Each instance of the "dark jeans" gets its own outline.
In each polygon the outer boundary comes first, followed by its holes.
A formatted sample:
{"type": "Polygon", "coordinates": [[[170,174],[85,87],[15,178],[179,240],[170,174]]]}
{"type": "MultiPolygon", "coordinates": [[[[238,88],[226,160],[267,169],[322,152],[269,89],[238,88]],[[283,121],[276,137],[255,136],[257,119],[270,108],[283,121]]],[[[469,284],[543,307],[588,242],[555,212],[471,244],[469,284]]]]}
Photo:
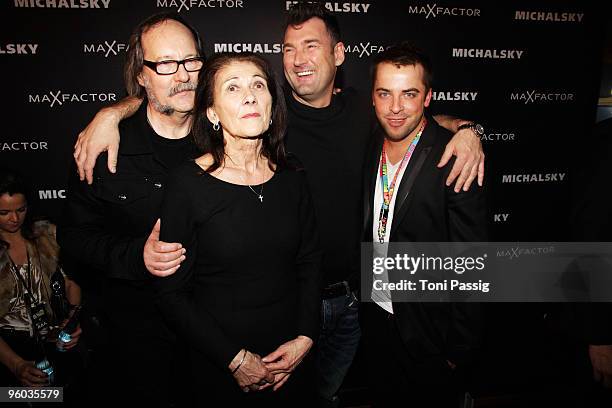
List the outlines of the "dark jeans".
{"type": "Polygon", "coordinates": [[[321,332],[319,337],[316,361],[318,376],[318,390],[321,407],[339,407],[339,400],[337,394],[348,371],[357,350],[361,334],[359,323],[358,310],[359,303],[356,294],[354,293],[323,300],[321,308],[321,332]]]}

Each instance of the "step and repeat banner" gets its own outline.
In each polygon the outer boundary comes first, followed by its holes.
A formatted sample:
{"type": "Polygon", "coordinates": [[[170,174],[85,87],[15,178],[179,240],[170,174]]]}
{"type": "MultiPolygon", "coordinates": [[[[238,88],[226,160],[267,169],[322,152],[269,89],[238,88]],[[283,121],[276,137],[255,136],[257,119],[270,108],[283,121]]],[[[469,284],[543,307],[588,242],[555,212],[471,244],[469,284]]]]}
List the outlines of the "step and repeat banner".
{"type": "MultiPolygon", "coordinates": [[[[363,1],[324,2],[327,8],[336,13],[340,21],[347,57],[338,77],[338,86],[369,90],[369,67],[372,56],[399,40],[412,40],[430,53],[435,67],[433,111],[476,120],[485,125],[486,135],[481,139],[487,154],[487,178],[491,228],[493,240],[566,240],[571,175],[574,163],[588,151],[599,85],[606,6],[589,6],[580,1],[410,1],[363,1]]],[[[0,6],[3,27],[0,31],[0,65],[4,84],[0,154],[2,165],[19,169],[34,183],[37,212],[56,218],[61,211],[75,139],[99,108],[124,97],[122,71],[128,38],[133,27],[147,16],[162,11],[177,10],[201,32],[207,54],[226,51],[251,51],[268,56],[282,77],[282,31],[286,11],[293,1],[229,0],[4,0],[0,6]]]]}

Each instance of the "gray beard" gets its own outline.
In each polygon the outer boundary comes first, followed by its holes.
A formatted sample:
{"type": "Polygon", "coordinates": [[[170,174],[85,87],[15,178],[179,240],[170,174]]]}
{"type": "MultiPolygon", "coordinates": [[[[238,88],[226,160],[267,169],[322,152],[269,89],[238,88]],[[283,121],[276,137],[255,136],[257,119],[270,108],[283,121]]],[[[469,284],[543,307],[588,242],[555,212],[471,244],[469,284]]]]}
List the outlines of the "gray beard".
{"type": "Polygon", "coordinates": [[[147,93],[148,99],[151,104],[152,107],[158,112],[164,115],[170,116],[171,115],[175,112],[175,110],[172,106],[168,105],[164,105],[160,103],[158,99],[154,96],[152,92],[150,92],[148,88],[146,89],[147,93]]]}

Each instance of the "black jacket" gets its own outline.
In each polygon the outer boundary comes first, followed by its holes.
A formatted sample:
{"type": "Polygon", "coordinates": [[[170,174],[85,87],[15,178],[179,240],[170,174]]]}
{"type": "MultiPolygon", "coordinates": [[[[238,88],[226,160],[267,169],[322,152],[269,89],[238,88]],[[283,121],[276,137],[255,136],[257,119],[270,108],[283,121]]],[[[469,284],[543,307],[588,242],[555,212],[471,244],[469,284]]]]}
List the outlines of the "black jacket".
{"type": "MultiPolygon", "coordinates": [[[[117,174],[112,174],[107,170],[107,154],[99,155],[94,171],[94,181],[92,185],[79,181],[75,171],[73,173],[69,185],[62,223],[58,228],[58,240],[63,251],[81,262],[94,267],[106,277],[137,285],[150,279],[143,262],[143,247],[160,213],[165,183],[169,170],[155,155],[152,141],[155,134],[146,121],[146,100],[135,115],[121,122],[120,127],[121,142],[118,155],[117,174]]],[[[185,159],[194,158],[197,151],[193,145],[193,154],[185,159]]]]}
{"type": "MultiPolygon", "coordinates": [[[[439,169],[435,167],[452,135],[429,117],[427,125],[408,164],[401,181],[395,192],[397,196],[390,234],[390,242],[442,242],[463,241],[481,242],[487,240],[486,225],[486,208],[482,188],[472,186],[468,192],[455,193],[452,186],[444,185],[453,163],[439,169]]],[[[472,303],[392,303],[402,341],[411,357],[419,360],[437,357],[459,362],[480,344],[482,319],[480,305],[472,303]]],[[[364,241],[372,242],[372,220],[379,215],[372,212],[377,172],[384,136],[382,128],[373,142],[370,156],[366,163],[364,179],[364,241]]],[[[364,287],[371,287],[371,275],[369,284],[366,278],[364,287]]]]}

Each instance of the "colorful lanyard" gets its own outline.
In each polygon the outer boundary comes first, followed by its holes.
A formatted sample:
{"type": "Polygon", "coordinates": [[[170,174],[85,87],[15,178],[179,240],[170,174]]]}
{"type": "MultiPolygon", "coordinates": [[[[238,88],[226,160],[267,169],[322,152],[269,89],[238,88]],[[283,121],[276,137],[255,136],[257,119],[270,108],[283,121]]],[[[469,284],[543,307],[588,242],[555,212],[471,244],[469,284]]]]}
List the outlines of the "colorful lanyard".
{"type": "Polygon", "coordinates": [[[388,184],[388,174],[386,156],[386,139],[383,144],[380,161],[380,175],[383,193],[383,201],[379,217],[378,233],[379,241],[380,243],[384,243],[389,212],[390,205],[394,194],[398,174],[400,174],[403,168],[408,162],[413,153],[425,127],[427,123],[426,119],[424,119],[423,123],[417,134],[409,146],[401,162],[394,175],[391,185],[388,184]]]}

